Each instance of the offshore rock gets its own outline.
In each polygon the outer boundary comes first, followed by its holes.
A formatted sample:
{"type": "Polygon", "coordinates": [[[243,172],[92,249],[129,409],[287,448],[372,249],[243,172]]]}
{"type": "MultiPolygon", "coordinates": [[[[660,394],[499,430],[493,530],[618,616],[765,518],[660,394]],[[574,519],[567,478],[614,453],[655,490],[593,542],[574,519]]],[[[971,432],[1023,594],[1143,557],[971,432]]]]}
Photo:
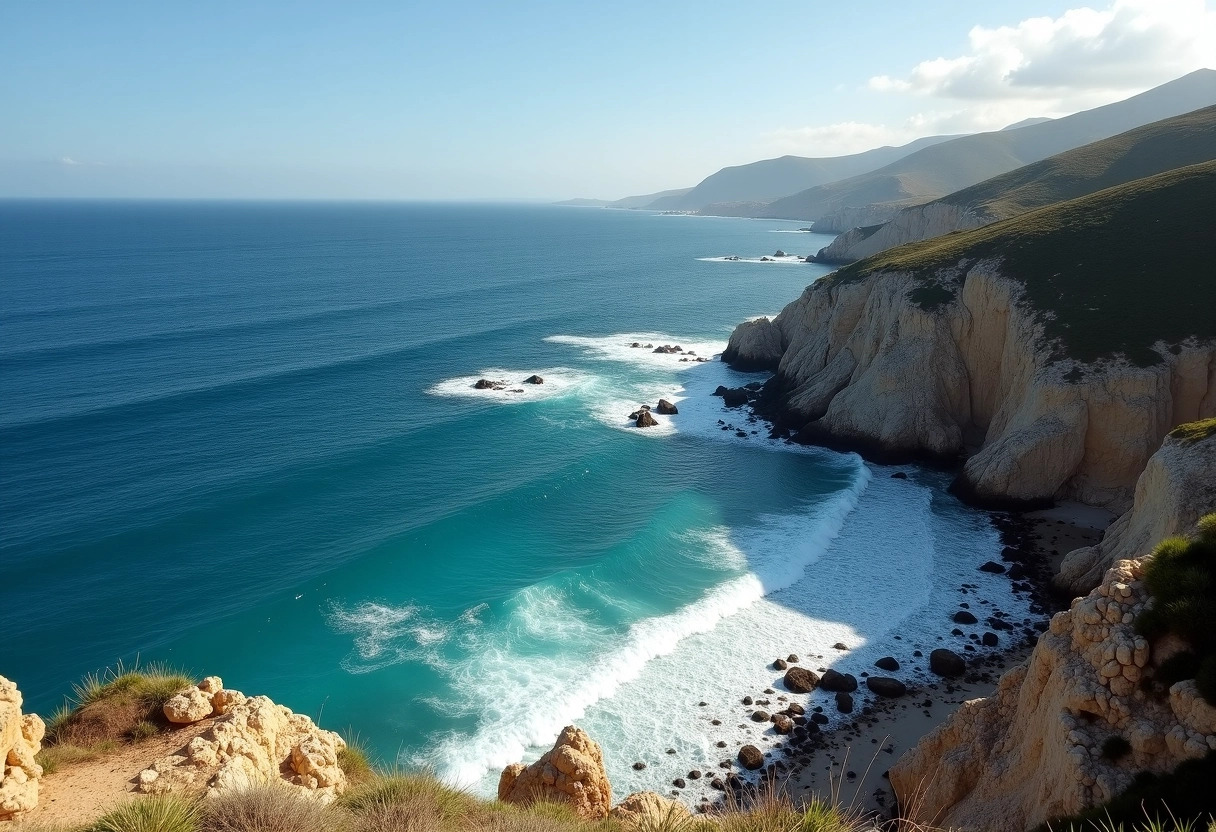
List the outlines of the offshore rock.
{"type": "Polygon", "coordinates": [[[562,730],[553,748],[533,764],[513,763],[502,771],[498,788],[498,797],[501,801],[523,805],[539,801],[566,803],[582,818],[596,820],[608,817],[611,805],[611,786],[604,768],[602,749],[584,731],[574,726],[567,726],[562,730]]]}

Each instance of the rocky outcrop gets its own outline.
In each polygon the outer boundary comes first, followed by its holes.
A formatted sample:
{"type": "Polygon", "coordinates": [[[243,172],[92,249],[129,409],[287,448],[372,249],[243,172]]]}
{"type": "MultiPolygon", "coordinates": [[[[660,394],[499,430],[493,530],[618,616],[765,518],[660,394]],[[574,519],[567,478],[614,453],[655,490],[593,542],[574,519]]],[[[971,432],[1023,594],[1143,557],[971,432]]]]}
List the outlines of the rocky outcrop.
{"type": "Polygon", "coordinates": [[[1050,819],[1099,805],[1127,788],[1139,771],[1167,772],[1186,759],[1201,757],[1216,749],[1216,711],[1198,696],[1192,679],[1172,685],[1167,699],[1155,697],[1139,688],[1140,680],[1166,652],[1163,644],[1152,645],[1134,631],[1134,621],[1148,599],[1141,577],[1144,560],[1120,560],[1106,574],[1101,585],[1054,618],[1027,661],[1005,673],[991,697],[967,702],[951,717],[901,757],[889,775],[903,811],[915,821],[942,828],[1022,831],[1050,819]]]}
{"type": "Polygon", "coordinates": [[[21,714],[23,698],[15,683],[0,675],[0,820],[14,820],[37,807],[39,784],[44,769],[35,761],[35,755],[39,753],[46,726],[37,714],[21,714]]]}
{"type": "Polygon", "coordinates": [[[1116,561],[1133,557],[1165,538],[1188,531],[1201,516],[1216,510],[1216,435],[1196,440],[1179,437],[1167,437],[1159,450],[1151,457],[1136,483],[1132,507],[1107,528],[1101,541],[1096,545],[1075,550],[1066,555],[1055,581],[1059,589],[1082,595],[1098,583],[1102,575],[1116,561]]]}
{"type": "Polygon", "coordinates": [[[191,721],[217,716],[213,725],[175,754],[159,759],[138,775],[138,789],[145,793],[199,793],[216,796],[275,781],[296,790],[303,796],[329,803],[344,791],[348,782],[338,763],[338,754],[346,745],[338,734],[318,728],[309,717],[298,714],[264,696],[247,697],[238,691],[225,690],[219,677],[212,676],[174,696],[165,706],[166,717],[185,725],[187,714],[200,714],[205,699],[209,704],[205,714],[191,721]]]}
{"type": "Polygon", "coordinates": [[[691,812],[683,803],[663,797],[653,792],[637,792],[629,795],[610,811],[610,817],[627,828],[642,830],[649,829],[678,829],[689,823],[692,817],[691,812]]]}
{"type": "Polygon", "coordinates": [[[850,229],[878,225],[887,222],[897,215],[908,203],[881,203],[852,206],[843,206],[823,214],[813,224],[813,230],[817,233],[846,233],[850,229]]]}
{"type": "Polygon", "coordinates": [[[870,216],[865,217],[866,222],[857,222],[842,233],[829,245],[821,249],[816,256],[816,262],[843,264],[851,263],[893,247],[907,243],[929,239],[956,231],[975,229],[993,222],[998,218],[978,209],[936,201],[927,204],[906,208],[881,219],[870,216]]]}
{"type": "Polygon", "coordinates": [[[826,279],[812,285],[773,320],[761,318],[737,326],[722,357],[748,369],[771,369],[777,373],[768,396],[774,417],[805,441],[852,448],[889,461],[929,458],[953,463],[967,456],[955,485],[960,494],[976,503],[1000,506],[1043,504],[1054,499],[1073,499],[1122,511],[1130,504],[1134,482],[1166,433],[1175,425],[1216,414],[1216,343],[1194,341],[1159,349],[1160,363],[1143,368],[1115,359],[1086,364],[1055,354],[1029,304],[1023,302],[1023,284],[1001,275],[992,261],[979,261],[958,270],[950,291],[928,292],[919,277],[903,272],[874,272],[855,280],[826,279]]]}
{"type": "Polygon", "coordinates": [[[608,817],[611,806],[611,786],[604,768],[602,749],[584,731],[574,726],[567,726],[562,730],[553,748],[533,764],[514,763],[503,770],[499,780],[498,797],[501,801],[524,805],[539,801],[568,803],[580,817],[596,820],[608,817]]]}

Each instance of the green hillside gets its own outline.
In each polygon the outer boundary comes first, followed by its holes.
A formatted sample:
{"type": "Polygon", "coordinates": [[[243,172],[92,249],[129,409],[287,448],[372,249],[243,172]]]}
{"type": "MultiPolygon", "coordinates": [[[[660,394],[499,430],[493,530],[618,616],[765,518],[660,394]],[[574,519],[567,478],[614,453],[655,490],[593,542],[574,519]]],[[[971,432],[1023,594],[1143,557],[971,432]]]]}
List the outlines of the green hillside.
{"type": "Polygon", "coordinates": [[[1216,159],[1216,105],[1157,122],[1034,163],[948,195],[937,202],[980,210],[995,218],[1008,218],[1035,208],[1070,199],[1176,168],[1216,159]]]}
{"type": "Polygon", "coordinates": [[[1159,340],[1173,344],[1189,336],[1216,337],[1216,228],[1212,210],[1216,203],[1216,162],[1205,162],[1145,178],[969,231],[900,246],[841,269],[823,280],[830,282],[856,282],[877,271],[909,271],[919,278],[921,286],[913,291],[913,299],[928,309],[950,300],[958,290],[963,269],[979,260],[1000,259],[1002,273],[1025,283],[1025,299],[1042,318],[1047,336],[1058,344],[1058,358],[1071,357],[1086,361],[1122,354],[1143,367],[1161,359],[1150,347],[1159,340]]]}
{"type": "Polygon", "coordinates": [[[899,207],[931,201],[1031,163],[1155,121],[1216,104],[1216,71],[1203,69],[1126,100],[1062,118],[1015,129],[967,136],[927,147],[882,168],[846,179],[819,185],[772,202],[758,216],[814,221],[836,210],[874,205],[889,205],[899,207]]]}

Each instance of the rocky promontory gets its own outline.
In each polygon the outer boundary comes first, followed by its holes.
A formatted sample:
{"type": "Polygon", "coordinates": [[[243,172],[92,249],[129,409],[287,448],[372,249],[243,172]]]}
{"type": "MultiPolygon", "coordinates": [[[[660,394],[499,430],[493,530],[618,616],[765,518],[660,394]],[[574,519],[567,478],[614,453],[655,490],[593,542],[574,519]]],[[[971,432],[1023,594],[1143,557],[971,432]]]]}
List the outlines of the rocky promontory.
{"type": "Polygon", "coordinates": [[[1164,437],[1175,425],[1216,415],[1216,317],[1197,310],[1216,308],[1216,285],[1208,268],[1216,259],[1216,241],[1190,207],[1216,197],[1216,163],[1186,168],[946,239],[906,246],[842,269],[812,285],[775,317],[744,322],[732,334],[722,359],[741,369],[775,371],[760,402],[765,414],[800,441],[859,450],[883,461],[926,459],[963,465],[954,486],[961,495],[979,504],[1013,508],[1068,498],[1121,511],[1130,506],[1135,481],[1164,437]],[[1163,263],[1123,236],[1149,218],[1173,224],[1176,246],[1163,263]]]}

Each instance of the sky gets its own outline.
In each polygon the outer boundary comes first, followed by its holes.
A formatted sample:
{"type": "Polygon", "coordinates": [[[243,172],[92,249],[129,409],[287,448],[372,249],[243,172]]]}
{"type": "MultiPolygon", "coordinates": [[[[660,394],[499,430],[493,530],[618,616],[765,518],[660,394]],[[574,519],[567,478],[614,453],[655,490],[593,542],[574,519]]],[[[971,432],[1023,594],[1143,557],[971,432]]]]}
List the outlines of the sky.
{"type": "Polygon", "coordinates": [[[348,0],[344,2],[164,2],[0,0],[0,197],[89,197],[424,199],[558,199],[577,196],[609,198],[693,185],[721,167],[782,155],[833,156],[930,135],[991,130],[1031,117],[1057,117],[1127,97],[1202,67],[1216,67],[1216,4],[1202,0],[1119,0],[1082,5],[1083,0],[953,0],[737,3],[699,0],[619,0],[613,3],[348,0]]]}

